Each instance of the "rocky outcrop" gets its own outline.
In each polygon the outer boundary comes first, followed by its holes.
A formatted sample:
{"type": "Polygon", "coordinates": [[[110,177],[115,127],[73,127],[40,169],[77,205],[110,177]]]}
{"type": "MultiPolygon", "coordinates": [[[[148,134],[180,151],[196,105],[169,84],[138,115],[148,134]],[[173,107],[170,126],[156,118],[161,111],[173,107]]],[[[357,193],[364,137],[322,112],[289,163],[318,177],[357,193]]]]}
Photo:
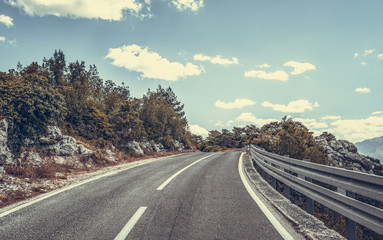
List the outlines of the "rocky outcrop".
{"type": "Polygon", "coordinates": [[[173,143],[174,147],[173,149],[176,151],[183,151],[185,148],[184,144],[179,142],[180,141],[175,140],[173,143]]]}
{"type": "Polygon", "coordinates": [[[359,154],[356,146],[352,143],[346,140],[337,140],[334,135],[325,132],[321,135],[314,138],[324,149],[329,159],[330,165],[336,167],[346,168],[351,170],[374,174],[383,175],[383,167],[378,160],[370,157],[359,154]]]}
{"type": "Polygon", "coordinates": [[[164,146],[162,145],[164,144],[158,143],[153,143],[152,146],[154,151],[157,152],[164,152],[165,150],[164,146]]]}
{"type": "MultiPolygon", "coordinates": [[[[47,130],[46,136],[40,138],[41,150],[42,153],[48,156],[72,156],[79,155],[88,157],[93,156],[93,152],[81,144],[78,144],[75,138],[69,136],[63,135],[61,131],[58,127],[54,126],[49,126],[47,130]]],[[[16,160],[25,164],[35,166],[39,166],[43,161],[41,157],[37,152],[32,149],[28,148],[23,151],[18,159],[14,159],[11,152],[7,146],[8,136],[8,122],[4,118],[0,122],[0,166],[7,164],[13,164],[16,160]]],[[[26,139],[27,141],[31,141],[26,139]]]]}
{"type": "Polygon", "coordinates": [[[143,155],[144,153],[144,152],[139,143],[135,141],[132,141],[127,144],[128,151],[135,154],[139,155],[143,155]]]}
{"type": "Polygon", "coordinates": [[[0,120],[0,166],[4,165],[5,164],[9,164],[13,163],[13,157],[11,152],[7,145],[8,141],[8,124],[6,120],[7,119],[4,119],[0,120]]]}
{"type": "Polygon", "coordinates": [[[43,145],[43,153],[49,156],[69,156],[82,155],[88,157],[92,156],[93,152],[85,147],[84,145],[77,143],[76,139],[70,136],[63,135],[60,129],[54,126],[48,127],[47,135],[41,138],[40,137],[40,141],[43,145]]]}
{"type": "MultiPolygon", "coordinates": [[[[137,155],[141,155],[153,153],[165,152],[167,149],[165,149],[164,145],[161,143],[156,143],[152,141],[140,142],[133,141],[128,143],[125,147],[128,151],[129,152],[137,155]]],[[[174,141],[172,144],[171,148],[169,149],[168,150],[173,151],[181,151],[185,150],[185,148],[184,144],[179,142],[180,141],[174,141]]]]}

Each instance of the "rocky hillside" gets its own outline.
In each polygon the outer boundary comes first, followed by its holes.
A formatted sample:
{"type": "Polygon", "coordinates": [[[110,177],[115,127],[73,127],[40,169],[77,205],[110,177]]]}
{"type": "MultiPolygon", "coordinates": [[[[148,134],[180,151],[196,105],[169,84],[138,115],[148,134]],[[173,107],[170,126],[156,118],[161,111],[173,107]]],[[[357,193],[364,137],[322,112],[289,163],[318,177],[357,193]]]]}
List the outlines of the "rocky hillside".
{"type": "Polygon", "coordinates": [[[379,160],[358,153],[358,148],[352,143],[346,140],[337,140],[334,135],[326,132],[314,139],[324,148],[325,152],[328,156],[330,166],[339,167],[361,172],[375,174],[383,176],[383,165],[381,165],[379,160]]]}
{"type": "Polygon", "coordinates": [[[383,161],[383,136],[381,137],[379,137],[365,140],[361,142],[358,142],[354,145],[356,145],[360,153],[376,158],[382,161],[383,161]]]}
{"type": "MultiPolygon", "coordinates": [[[[81,159],[84,163],[84,159],[92,159],[100,156],[95,156],[94,152],[86,147],[82,144],[78,143],[76,139],[70,136],[64,135],[58,127],[54,126],[49,126],[46,135],[40,138],[40,148],[38,152],[34,150],[34,147],[25,147],[19,157],[14,157],[8,146],[8,123],[4,118],[0,122],[0,177],[3,170],[3,166],[20,163],[24,165],[39,166],[44,162],[48,161],[55,162],[60,164],[70,162],[81,159]]],[[[161,143],[156,143],[152,141],[142,142],[130,141],[125,147],[127,152],[129,152],[135,156],[140,156],[144,155],[169,151],[175,151],[179,152],[184,150],[185,148],[184,144],[174,140],[166,149],[161,143]]],[[[98,152],[97,155],[101,154],[101,157],[111,162],[115,161],[114,156],[114,152],[115,148],[111,145],[110,149],[104,149],[105,151],[98,152]]]]}

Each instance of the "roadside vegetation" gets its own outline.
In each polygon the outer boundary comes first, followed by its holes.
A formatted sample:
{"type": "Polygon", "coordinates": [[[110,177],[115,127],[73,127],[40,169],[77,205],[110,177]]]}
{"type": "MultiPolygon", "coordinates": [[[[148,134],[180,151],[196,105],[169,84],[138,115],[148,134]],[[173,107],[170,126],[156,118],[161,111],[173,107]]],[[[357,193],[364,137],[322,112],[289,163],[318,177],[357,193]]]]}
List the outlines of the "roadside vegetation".
{"type": "Polygon", "coordinates": [[[4,206],[65,185],[81,173],[97,170],[106,167],[150,157],[162,156],[172,154],[175,141],[182,144],[187,149],[193,148],[192,138],[184,111],[184,105],[178,100],[176,95],[171,88],[164,88],[160,85],[154,90],[149,89],[141,98],[131,97],[129,86],[102,79],[95,65],[87,65],[82,61],[67,62],[64,53],[60,50],[56,50],[52,57],[43,59],[41,63],[33,62],[25,66],[18,62],[16,69],[11,69],[7,72],[0,72],[0,120],[5,118],[8,123],[7,143],[14,157],[14,164],[4,166],[4,173],[0,172],[0,207],[4,206]],[[59,163],[45,155],[41,148],[45,145],[39,141],[47,134],[48,126],[56,126],[60,128],[63,134],[71,136],[83,145],[92,150],[92,157],[69,158],[59,163]],[[131,141],[161,143],[166,151],[161,153],[147,152],[138,155],[128,146],[131,141]],[[36,152],[45,159],[41,164],[35,165],[25,162],[24,152],[36,152]]]}
{"type": "Polygon", "coordinates": [[[232,148],[241,148],[249,144],[253,144],[265,149],[266,150],[281,155],[287,155],[293,158],[300,159],[309,159],[313,162],[328,165],[327,156],[323,153],[323,149],[315,140],[312,133],[302,124],[286,117],[285,117],[280,121],[267,124],[260,128],[253,125],[248,125],[244,127],[234,127],[232,131],[225,129],[221,131],[214,130],[209,132],[209,134],[206,140],[198,139],[193,142],[198,142],[198,149],[209,152],[212,151],[219,151],[232,148]]]}
{"type": "Polygon", "coordinates": [[[56,125],[66,134],[76,138],[100,148],[111,145],[122,151],[128,152],[127,143],[131,141],[145,141],[149,140],[161,143],[166,147],[176,140],[189,147],[192,145],[191,138],[182,104],[177,99],[176,95],[170,87],[165,89],[160,86],[155,90],[150,90],[141,98],[131,98],[129,87],[124,84],[118,85],[110,80],[103,81],[95,65],[86,66],[85,62],[79,61],[67,63],[64,53],[58,49],[50,59],[44,58],[41,64],[34,62],[24,67],[19,63],[16,69],[12,69],[7,72],[0,72],[0,116],[5,117],[9,123],[9,137],[8,144],[14,154],[18,156],[25,145],[39,147],[39,139],[46,133],[48,125],[56,125]]]}

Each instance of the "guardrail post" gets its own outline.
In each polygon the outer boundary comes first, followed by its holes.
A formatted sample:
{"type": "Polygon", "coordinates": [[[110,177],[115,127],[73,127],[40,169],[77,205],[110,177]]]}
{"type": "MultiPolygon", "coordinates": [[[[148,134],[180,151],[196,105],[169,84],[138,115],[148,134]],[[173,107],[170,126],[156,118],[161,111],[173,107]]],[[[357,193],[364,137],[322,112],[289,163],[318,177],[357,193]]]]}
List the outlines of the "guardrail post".
{"type": "MultiPolygon", "coordinates": [[[[291,189],[287,184],[283,183],[284,185],[284,189],[283,194],[288,200],[292,200],[289,198],[291,197],[290,193],[291,195],[291,189]]],[[[282,167],[282,171],[286,172],[288,173],[289,171],[283,168],[282,167]]]]}
{"type": "MultiPolygon", "coordinates": [[[[314,215],[315,208],[314,207],[314,200],[306,196],[305,199],[306,197],[306,210],[309,214],[314,215]]],[[[306,177],[300,174],[298,174],[298,177],[305,180],[309,182],[312,182],[312,179],[308,177],[306,177]]],[[[311,162],[310,159],[304,159],[303,161],[311,162]]]]}
{"type": "Polygon", "coordinates": [[[276,180],[276,178],[272,177],[271,176],[272,180],[271,184],[274,189],[277,189],[276,180]]]}
{"type": "MultiPolygon", "coordinates": [[[[349,240],[356,240],[356,225],[355,221],[352,220],[346,217],[345,216],[346,222],[346,238],[349,240]]],[[[337,187],[337,192],[338,192],[343,195],[345,195],[352,198],[355,198],[355,193],[347,191],[341,188],[337,187]]]]}
{"type": "MultiPolygon", "coordinates": [[[[356,239],[356,222],[348,218],[346,218],[346,235],[347,239],[351,239],[352,240],[356,239]]],[[[347,191],[346,190],[346,194],[348,197],[355,198],[355,193],[347,191]]]]}

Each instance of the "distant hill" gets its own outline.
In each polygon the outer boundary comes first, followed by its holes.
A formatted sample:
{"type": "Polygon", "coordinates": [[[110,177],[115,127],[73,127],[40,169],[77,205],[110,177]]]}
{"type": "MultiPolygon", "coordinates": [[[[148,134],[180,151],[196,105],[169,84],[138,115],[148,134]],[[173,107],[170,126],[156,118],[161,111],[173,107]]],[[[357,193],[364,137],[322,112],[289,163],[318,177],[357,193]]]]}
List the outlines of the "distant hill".
{"type": "Polygon", "coordinates": [[[360,153],[371,157],[376,158],[382,161],[383,161],[383,136],[381,137],[379,137],[365,140],[361,142],[355,143],[360,153]]]}

